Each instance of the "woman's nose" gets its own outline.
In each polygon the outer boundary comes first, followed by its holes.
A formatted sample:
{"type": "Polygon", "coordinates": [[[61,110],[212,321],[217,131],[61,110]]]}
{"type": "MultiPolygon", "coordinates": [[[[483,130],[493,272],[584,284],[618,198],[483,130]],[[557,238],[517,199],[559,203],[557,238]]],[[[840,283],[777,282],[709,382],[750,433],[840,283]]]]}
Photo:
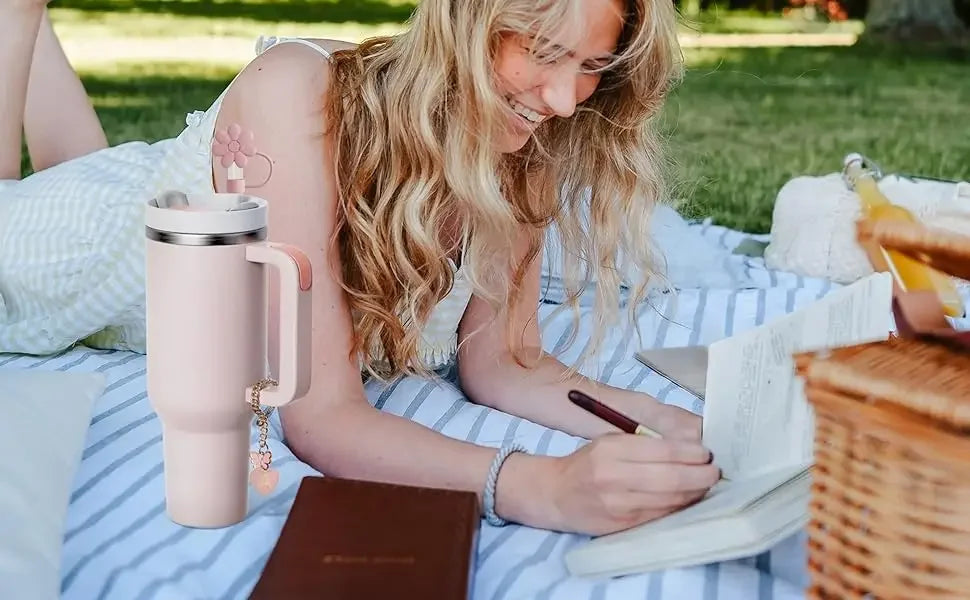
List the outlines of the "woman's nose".
{"type": "Polygon", "coordinates": [[[550,78],[543,86],[540,94],[543,101],[556,115],[565,118],[573,115],[577,104],[577,87],[575,74],[561,68],[557,73],[550,78]]]}

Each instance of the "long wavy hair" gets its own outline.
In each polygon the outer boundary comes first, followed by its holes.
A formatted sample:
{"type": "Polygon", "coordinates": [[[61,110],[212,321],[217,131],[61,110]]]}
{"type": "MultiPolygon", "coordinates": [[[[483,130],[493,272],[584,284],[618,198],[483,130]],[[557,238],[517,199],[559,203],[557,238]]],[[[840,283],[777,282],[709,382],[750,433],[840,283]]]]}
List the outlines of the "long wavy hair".
{"type": "MultiPolygon", "coordinates": [[[[598,89],[567,119],[552,119],[542,124],[520,151],[503,155],[493,149],[512,108],[495,84],[492,61],[503,35],[516,34],[542,39],[576,28],[581,0],[421,0],[404,34],[367,40],[354,48],[335,53],[327,109],[334,149],[339,216],[333,242],[340,250],[343,284],[355,319],[354,352],[368,373],[381,377],[428,371],[416,355],[422,328],[435,305],[454,285],[455,270],[450,258],[461,247],[463,270],[477,295],[488,301],[499,318],[512,310],[523,287],[525,273],[542,252],[545,228],[555,225],[560,235],[568,306],[578,311],[578,295],[594,277],[596,330],[585,352],[596,353],[605,327],[617,322],[621,282],[630,286],[630,311],[643,300],[655,271],[648,235],[651,209],[665,195],[665,163],[655,123],[666,96],[681,72],[681,56],[676,35],[676,13],[671,0],[626,0],[625,20],[615,59],[604,69],[598,89]],[[514,238],[524,230],[532,233],[526,255],[512,253],[514,238]],[[640,281],[621,281],[620,255],[631,264],[640,281]]],[[[521,365],[526,365],[520,341],[509,327],[507,343],[521,365]]],[[[533,52],[549,52],[537,43],[533,52]]]]}

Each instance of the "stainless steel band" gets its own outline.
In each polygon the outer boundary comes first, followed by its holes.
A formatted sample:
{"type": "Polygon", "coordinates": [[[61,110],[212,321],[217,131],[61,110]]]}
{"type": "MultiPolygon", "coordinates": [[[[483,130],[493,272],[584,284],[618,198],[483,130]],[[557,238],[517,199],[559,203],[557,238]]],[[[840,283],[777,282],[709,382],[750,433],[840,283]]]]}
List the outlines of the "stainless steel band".
{"type": "Polygon", "coordinates": [[[160,231],[146,226],[145,230],[147,239],[163,243],[188,246],[221,246],[243,244],[259,241],[266,239],[267,230],[265,227],[254,231],[216,234],[203,234],[183,233],[160,231]]]}

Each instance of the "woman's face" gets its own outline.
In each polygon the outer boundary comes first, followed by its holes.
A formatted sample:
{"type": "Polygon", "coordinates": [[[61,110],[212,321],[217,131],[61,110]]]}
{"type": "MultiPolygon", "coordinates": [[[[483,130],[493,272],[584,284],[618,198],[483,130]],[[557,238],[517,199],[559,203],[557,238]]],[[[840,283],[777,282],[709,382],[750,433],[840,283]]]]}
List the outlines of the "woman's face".
{"type": "Polygon", "coordinates": [[[622,13],[623,8],[621,0],[582,0],[580,21],[583,31],[578,35],[571,31],[558,32],[549,42],[559,46],[559,51],[547,59],[540,55],[531,55],[530,48],[538,41],[522,35],[508,35],[501,40],[494,63],[499,88],[516,114],[510,117],[506,130],[500,138],[499,152],[515,152],[523,146],[537,127],[552,117],[570,117],[577,106],[592,95],[599,83],[601,76],[598,70],[609,65],[618,44],[624,23],[622,13]],[[577,44],[569,44],[566,40],[578,40],[577,44]]]}

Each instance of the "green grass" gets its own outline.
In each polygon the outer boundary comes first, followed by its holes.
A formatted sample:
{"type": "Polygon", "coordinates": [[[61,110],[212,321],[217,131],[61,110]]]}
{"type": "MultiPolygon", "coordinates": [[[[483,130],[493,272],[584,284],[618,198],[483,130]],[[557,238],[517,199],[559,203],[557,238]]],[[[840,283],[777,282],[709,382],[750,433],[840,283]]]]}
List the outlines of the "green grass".
{"type": "Polygon", "coordinates": [[[196,63],[165,63],[142,65],[127,63],[113,67],[93,70],[80,69],[82,80],[101,120],[111,145],[133,140],[155,141],[176,136],[185,126],[186,113],[196,110],[205,110],[222,91],[234,74],[234,70],[224,66],[212,66],[196,63]]]}
{"type": "MultiPolygon", "coordinates": [[[[119,34],[142,37],[212,35],[251,37],[266,33],[299,31],[299,35],[355,39],[378,32],[399,31],[417,3],[410,0],[58,0],[51,9],[61,34],[92,37],[119,34]]],[[[863,25],[858,21],[831,23],[809,21],[802,18],[785,18],[754,12],[712,10],[682,22],[683,32],[695,33],[860,33],[863,25]]]]}
{"type": "Polygon", "coordinates": [[[702,13],[696,18],[684,19],[683,29],[693,32],[714,33],[769,33],[773,34],[788,33],[847,33],[860,34],[864,25],[858,20],[835,22],[811,21],[801,17],[780,17],[753,11],[710,10],[702,13]]]}
{"type": "MultiPolygon", "coordinates": [[[[255,39],[258,35],[299,35],[305,37],[321,37],[357,41],[366,36],[395,33],[401,30],[404,24],[396,18],[405,19],[410,11],[410,5],[401,5],[405,10],[388,11],[385,18],[367,17],[342,9],[333,14],[326,9],[339,3],[322,1],[307,5],[316,8],[305,13],[281,10],[278,19],[263,18],[261,13],[236,12],[228,11],[216,18],[186,11],[180,12],[121,10],[96,10],[89,7],[72,8],[62,3],[51,11],[59,36],[64,38],[97,39],[116,37],[123,31],[125,37],[161,38],[204,36],[243,37],[255,39]]],[[[113,4],[112,0],[101,0],[103,5],[113,4]]],[[[198,3],[187,1],[184,5],[191,6],[198,3]]]]}
{"type": "MultiPolygon", "coordinates": [[[[970,137],[967,133],[970,101],[970,64],[966,56],[951,58],[887,52],[858,47],[823,48],[687,49],[689,73],[671,98],[661,120],[676,165],[675,178],[683,212],[692,217],[712,216],[716,222],[750,231],[768,231],[775,194],[788,179],[803,174],[822,174],[837,171],[846,152],[863,152],[891,171],[970,180],[970,137]]],[[[77,40],[148,36],[160,37],[210,35],[255,37],[258,33],[329,36],[356,39],[397,28],[412,5],[403,0],[322,0],[315,2],[249,0],[59,0],[54,22],[62,38],[77,40]]],[[[184,126],[185,112],[206,109],[232,77],[238,65],[160,62],[79,63],[79,70],[113,144],[134,139],[153,141],[178,134],[184,126]]],[[[718,26],[729,28],[723,18],[718,26]]]]}
{"type": "Polygon", "coordinates": [[[970,138],[967,134],[970,65],[965,58],[950,61],[939,57],[906,55],[856,47],[690,50],[690,71],[669,103],[663,119],[675,160],[679,163],[678,178],[686,193],[684,212],[692,216],[711,216],[717,222],[752,231],[766,231],[770,226],[773,202],[778,189],[790,178],[804,174],[822,174],[839,171],[844,154],[860,151],[890,171],[953,179],[970,179],[970,138]]]}
{"type": "Polygon", "coordinates": [[[55,10],[72,9],[91,14],[98,18],[108,15],[167,15],[175,17],[194,17],[206,19],[238,18],[255,21],[273,22],[288,21],[304,23],[329,22],[333,23],[356,22],[372,24],[379,23],[400,23],[410,15],[417,3],[413,0],[58,0],[54,5],[55,10]]]}

